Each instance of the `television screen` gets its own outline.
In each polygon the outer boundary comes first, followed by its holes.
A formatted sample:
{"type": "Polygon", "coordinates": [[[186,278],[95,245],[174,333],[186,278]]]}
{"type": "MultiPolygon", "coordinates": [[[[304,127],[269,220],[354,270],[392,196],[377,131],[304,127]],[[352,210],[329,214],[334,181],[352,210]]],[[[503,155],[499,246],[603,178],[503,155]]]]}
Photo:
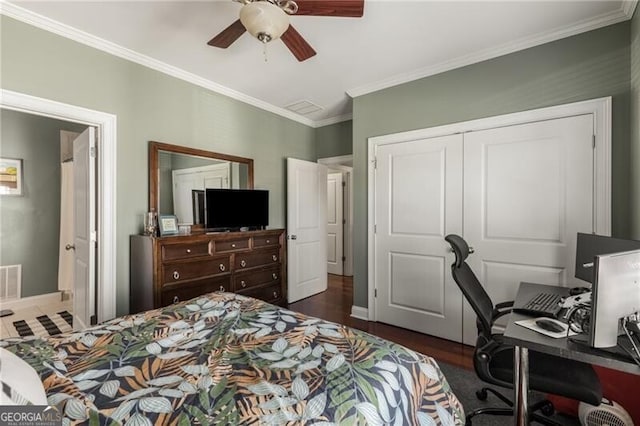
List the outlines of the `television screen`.
{"type": "Polygon", "coordinates": [[[205,204],[206,208],[205,213],[205,227],[208,229],[233,229],[245,227],[253,229],[260,229],[268,226],[269,194],[267,190],[216,189],[209,188],[205,190],[205,204]]]}

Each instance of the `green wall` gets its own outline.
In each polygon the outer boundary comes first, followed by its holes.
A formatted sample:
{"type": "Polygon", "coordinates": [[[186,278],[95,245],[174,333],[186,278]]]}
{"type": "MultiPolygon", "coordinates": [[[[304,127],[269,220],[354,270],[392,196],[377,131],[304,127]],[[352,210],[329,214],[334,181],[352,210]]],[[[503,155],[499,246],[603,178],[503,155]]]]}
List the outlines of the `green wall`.
{"type": "Polygon", "coordinates": [[[630,199],[631,207],[631,236],[635,239],[640,240],[640,7],[637,7],[631,23],[631,112],[631,156],[631,195],[630,199]]]}
{"type": "Polygon", "coordinates": [[[324,158],[348,155],[352,155],[353,143],[353,124],[351,120],[346,121],[330,125],[321,127],[316,129],[316,158],[324,158]]]}
{"type": "Polygon", "coordinates": [[[6,17],[1,16],[1,66],[2,88],[117,115],[117,259],[117,314],[128,313],[129,289],[129,235],[141,231],[143,213],[147,210],[148,179],[147,175],[148,141],[153,140],[253,158],[256,187],[270,190],[270,223],[272,227],[283,227],[285,223],[285,157],[315,160],[315,130],[309,127],[114,56],[6,17]]]}
{"type": "Polygon", "coordinates": [[[1,131],[0,157],[23,159],[23,196],[0,196],[0,266],[22,264],[22,283],[21,296],[25,297],[58,292],[58,255],[59,251],[61,166],[60,157],[60,130],[80,132],[87,126],[1,109],[0,113],[1,131]]]}
{"type": "MultiPolygon", "coordinates": [[[[353,120],[354,194],[354,305],[367,307],[367,138],[375,136],[441,125],[613,95],[612,189],[613,233],[618,236],[628,236],[630,232],[629,189],[630,170],[629,117],[630,23],[619,24],[557,41],[372,93],[354,99],[353,120]]],[[[637,208],[634,215],[640,214],[637,208]]],[[[639,162],[636,156],[634,164],[639,162]]]]}

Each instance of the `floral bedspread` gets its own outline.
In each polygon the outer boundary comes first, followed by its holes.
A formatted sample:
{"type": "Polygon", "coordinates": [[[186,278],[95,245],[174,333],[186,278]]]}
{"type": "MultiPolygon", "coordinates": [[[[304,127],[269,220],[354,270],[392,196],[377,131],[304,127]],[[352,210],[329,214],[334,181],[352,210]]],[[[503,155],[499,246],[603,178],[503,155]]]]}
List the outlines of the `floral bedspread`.
{"type": "Polygon", "coordinates": [[[69,333],[44,339],[12,338],[1,341],[0,345],[17,354],[35,368],[41,376],[50,404],[58,406],[66,424],[113,425],[144,425],[243,424],[260,425],[295,424],[323,425],[340,424],[452,425],[465,423],[463,409],[434,360],[401,346],[358,330],[304,315],[250,298],[228,293],[214,293],[164,308],[118,318],[81,332],[69,333]]]}

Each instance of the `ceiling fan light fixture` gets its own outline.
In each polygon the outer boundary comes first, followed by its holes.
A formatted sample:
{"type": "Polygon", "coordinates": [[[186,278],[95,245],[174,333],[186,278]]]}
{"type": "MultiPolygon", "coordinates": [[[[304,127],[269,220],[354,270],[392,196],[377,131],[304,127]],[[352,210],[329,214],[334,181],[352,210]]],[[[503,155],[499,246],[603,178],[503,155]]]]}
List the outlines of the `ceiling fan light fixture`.
{"type": "Polygon", "coordinates": [[[264,43],[280,38],[289,26],[289,17],[281,8],[267,1],[254,1],[243,6],[240,11],[240,20],[243,25],[250,34],[259,40],[264,43]]]}

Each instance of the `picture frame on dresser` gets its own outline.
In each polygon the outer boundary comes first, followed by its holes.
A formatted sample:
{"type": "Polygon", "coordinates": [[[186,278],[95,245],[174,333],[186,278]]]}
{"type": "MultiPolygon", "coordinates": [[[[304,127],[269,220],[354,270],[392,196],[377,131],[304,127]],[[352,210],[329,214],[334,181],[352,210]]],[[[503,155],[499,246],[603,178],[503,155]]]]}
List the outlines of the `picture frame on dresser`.
{"type": "Polygon", "coordinates": [[[174,215],[160,215],[158,221],[160,236],[174,235],[178,234],[179,230],[178,226],[177,217],[174,215]]]}

